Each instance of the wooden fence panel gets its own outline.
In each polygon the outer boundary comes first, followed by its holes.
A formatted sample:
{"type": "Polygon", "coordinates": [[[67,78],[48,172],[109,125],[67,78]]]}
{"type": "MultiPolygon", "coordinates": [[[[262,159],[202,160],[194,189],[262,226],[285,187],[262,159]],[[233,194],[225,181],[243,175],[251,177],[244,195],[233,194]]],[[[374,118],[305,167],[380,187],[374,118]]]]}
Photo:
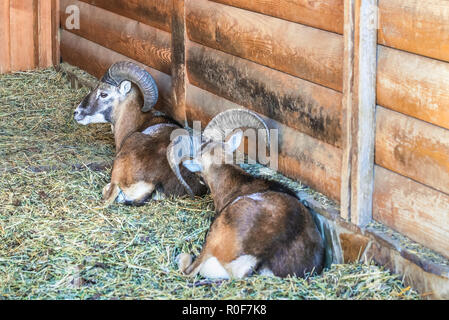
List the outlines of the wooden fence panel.
{"type": "Polygon", "coordinates": [[[71,0],[61,0],[61,20],[64,21],[68,18],[65,12],[66,6],[74,5],[78,6],[80,10],[80,29],[67,30],[121,54],[125,55],[146,65],[168,74],[171,74],[171,42],[169,33],[153,27],[138,22],[97,7],[79,1],[71,0]]]}
{"type": "Polygon", "coordinates": [[[293,23],[283,20],[229,6],[218,4],[205,0],[186,0],[187,10],[186,16],[187,32],[190,39],[201,44],[247,59],[338,91],[342,91],[343,39],[341,35],[293,23]]]}
{"type": "Polygon", "coordinates": [[[10,6],[9,1],[0,1],[0,43],[2,44],[0,47],[0,74],[10,72],[11,68],[10,53],[10,6]]]}
{"type": "Polygon", "coordinates": [[[161,29],[170,33],[171,27],[171,16],[172,0],[152,0],[150,1],[134,0],[80,0],[90,4],[129,18],[152,26],[161,29]]]}
{"type": "Polygon", "coordinates": [[[329,31],[341,34],[343,34],[343,0],[317,0],[313,1],[307,0],[246,0],[211,0],[213,1],[253,11],[280,18],[294,22],[329,31]]]}
{"type": "Polygon", "coordinates": [[[376,164],[405,176],[409,177],[419,182],[443,192],[449,194],[449,130],[442,128],[433,125],[378,106],[377,114],[376,157],[376,164]]]}
{"type": "Polygon", "coordinates": [[[378,40],[380,44],[410,52],[449,62],[449,6],[447,0],[379,0],[380,27],[378,40]]]}
{"type": "Polygon", "coordinates": [[[379,166],[375,167],[375,182],[373,214],[374,219],[387,225],[414,240],[436,251],[449,258],[449,195],[437,191],[379,166]]]}
{"type": "Polygon", "coordinates": [[[286,74],[228,54],[193,43],[189,41],[187,51],[187,72],[190,83],[265,115],[316,138],[338,147],[341,143],[341,94],[333,90],[325,88],[286,74]]]}
{"type": "Polygon", "coordinates": [[[427,58],[413,54],[386,47],[379,46],[378,51],[377,103],[382,106],[417,118],[440,126],[449,129],[449,63],[427,58]]]}

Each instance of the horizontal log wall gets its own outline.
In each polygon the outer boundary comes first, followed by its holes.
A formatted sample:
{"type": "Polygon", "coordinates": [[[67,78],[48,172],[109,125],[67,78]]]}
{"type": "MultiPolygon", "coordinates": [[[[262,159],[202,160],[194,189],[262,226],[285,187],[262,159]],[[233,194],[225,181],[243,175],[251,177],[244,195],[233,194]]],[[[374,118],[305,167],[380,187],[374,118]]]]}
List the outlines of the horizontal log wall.
{"type": "Polygon", "coordinates": [[[449,257],[449,79],[449,4],[445,0],[379,0],[378,63],[377,86],[377,110],[376,149],[375,158],[376,168],[373,213],[374,218],[408,236],[412,239],[449,257]]]}

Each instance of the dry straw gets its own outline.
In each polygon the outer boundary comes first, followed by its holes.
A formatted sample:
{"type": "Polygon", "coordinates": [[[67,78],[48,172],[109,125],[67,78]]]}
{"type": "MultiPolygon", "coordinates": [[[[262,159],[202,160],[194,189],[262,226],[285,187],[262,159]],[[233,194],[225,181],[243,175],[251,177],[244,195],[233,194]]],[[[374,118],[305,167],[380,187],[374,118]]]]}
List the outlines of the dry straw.
{"type": "Polygon", "coordinates": [[[86,127],[76,125],[72,119],[74,107],[86,93],[86,89],[72,90],[64,76],[52,69],[33,72],[24,72],[0,76],[0,279],[0,298],[9,299],[417,299],[418,295],[412,290],[403,286],[401,280],[379,266],[360,264],[335,265],[321,275],[303,279],[254,276],[245,280],[211,282],[200,278],[188,279],[177,271],[175,257],[181,252],[199,253],[203,241],[214,214],[212,201],[209,196],[195,199],[169,199],[138,207],[116,205],[105,210],[100,199],[101,190],[110,177],[109,165],[113,156],[113,142],[108,125],[97,125],[86,127]]]}

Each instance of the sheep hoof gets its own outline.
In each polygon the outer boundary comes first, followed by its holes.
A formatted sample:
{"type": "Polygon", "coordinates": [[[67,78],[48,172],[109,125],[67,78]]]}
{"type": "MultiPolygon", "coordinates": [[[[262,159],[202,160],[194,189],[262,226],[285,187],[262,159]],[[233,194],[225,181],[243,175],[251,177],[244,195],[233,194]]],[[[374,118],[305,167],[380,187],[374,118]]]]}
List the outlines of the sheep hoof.
{"type": "Polygon", "coordinates": [[[178,265],[178,269],[183,272],[192,264],[192,257],[190,254],[182,253],[176,257],[176,261],[178,265]]]}

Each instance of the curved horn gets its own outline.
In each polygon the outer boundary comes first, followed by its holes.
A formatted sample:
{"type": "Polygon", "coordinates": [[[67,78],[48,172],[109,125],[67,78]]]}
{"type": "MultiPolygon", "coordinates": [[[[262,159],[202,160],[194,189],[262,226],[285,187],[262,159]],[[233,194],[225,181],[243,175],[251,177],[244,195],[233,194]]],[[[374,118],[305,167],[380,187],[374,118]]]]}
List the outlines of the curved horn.
{"type": "Polygon", "coordinates": [[[228,134],[234,130],[240,128],[253,128],[257,130],[261,129],[264,130],[264,138],[267,145],[269,146],[270,142],[270,135],[268,127],[263,119],[255,113],[245,109],[230,109],[219,114],[212,119],[204,130],[203,137],[205,140],[222,141],[226,138],[226,134],[228,134]]]}
{"type": "Polygon", "coordinates": [[[153,108],[158,99],[158,89],[155,81],[151,75],[145,70],[133,62],[126,61],[122,61],[113,64],[108,70],[101,80],[101,81],[118,87],[123,80],[128,80],[136,84],[141,91],[144,98],[144,105],[141,111],[146,112],[153,108]]]}
{"type": "Polygon", "coordinates": [[[184,143],[183,145],[184,139],[188,139],[191,140],[191,137],[186,135],[181,135],[171,142],[167,148],[167,159],[170,166],[173,172],[177,178],[184,187],[191,198],[194,198],[194,194],[191,188],[186,182],[182,176],[180,170],[180,165],[182,161],[188,158],[191,152],[191,141],[189,141],[188,146],[189,150],[188,154],[185,154],[183,149],[188,144],[184,143]]]}

